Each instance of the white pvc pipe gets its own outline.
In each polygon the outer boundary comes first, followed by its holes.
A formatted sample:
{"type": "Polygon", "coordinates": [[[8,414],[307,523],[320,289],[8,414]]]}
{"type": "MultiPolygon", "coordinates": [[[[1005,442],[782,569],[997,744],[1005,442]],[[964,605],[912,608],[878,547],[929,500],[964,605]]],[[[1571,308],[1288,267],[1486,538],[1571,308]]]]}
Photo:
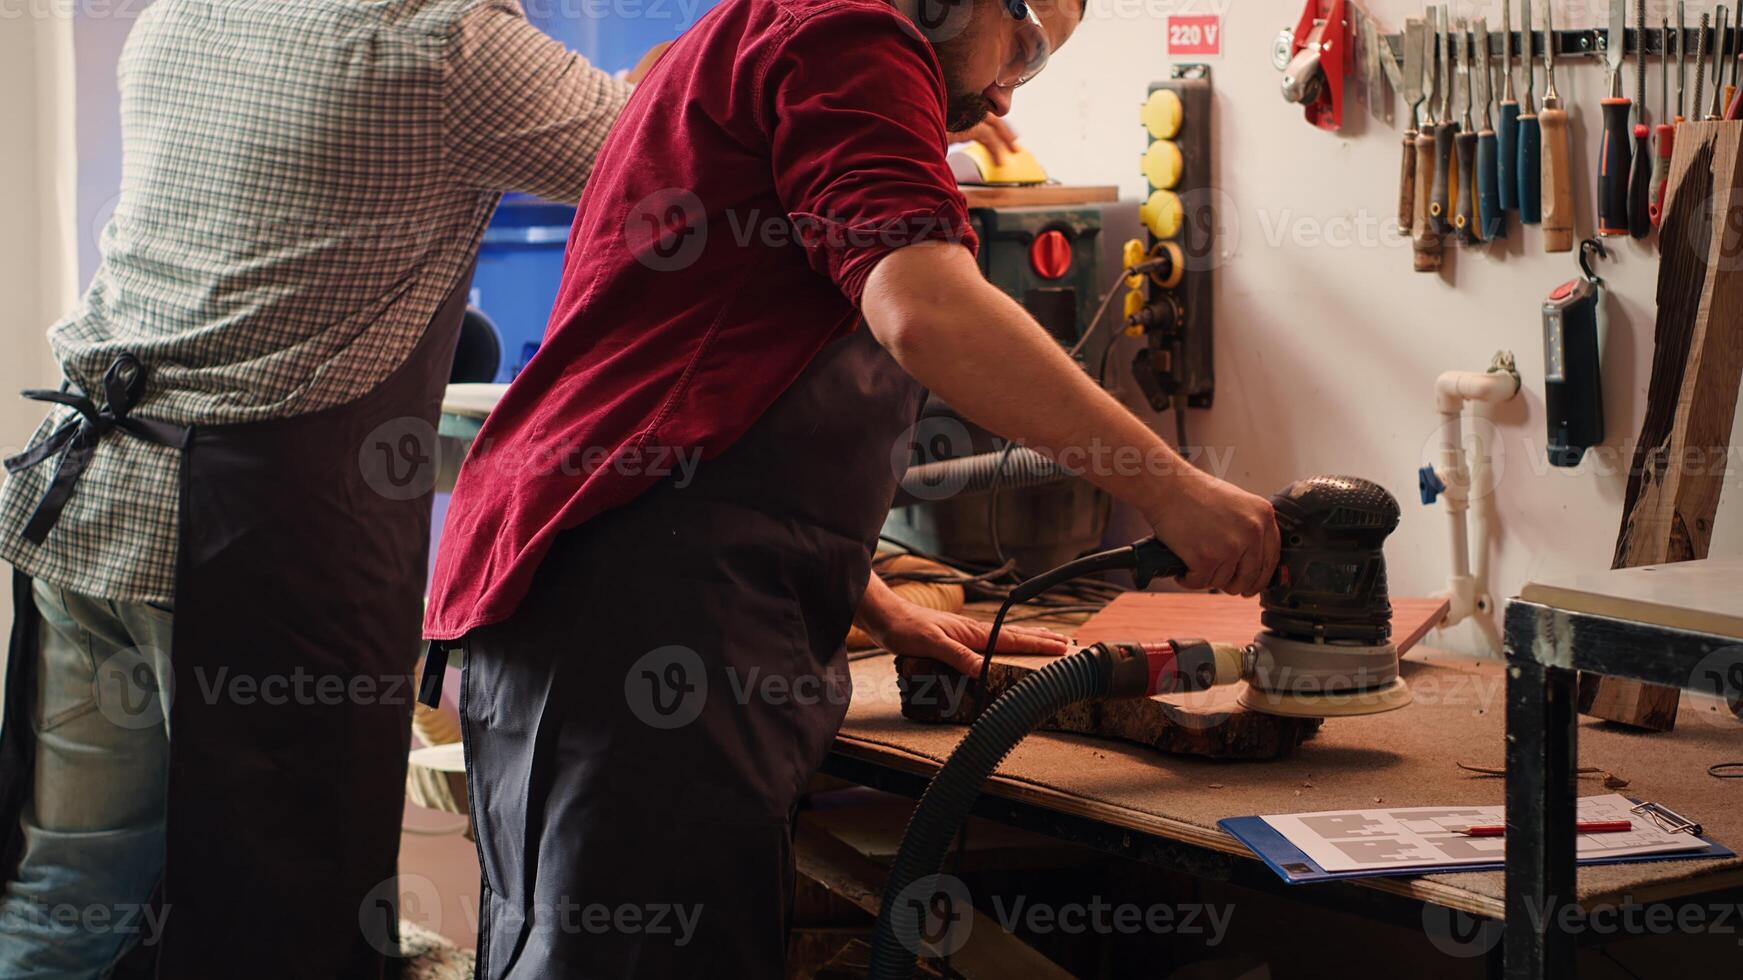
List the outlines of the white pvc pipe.
{"type": "MultiPolygon", "coordinates": [[[[1464,446],[1462,420],[1466,403],[1498,404],[1517,395],[1520,387],[1519,377],[1509,369],[1486,372],[1448,371],[1438,377],[1435,385],[1436,403],[1442,419],[1439,461],[1434,471],[1445,486],[1444,496],[1449,518],[1449,537],[1451,568],[1447,589],[1441,595],[1449,600],[1449,610],[1440,625],[1444,629],[1472,617],[1480,610],[1486,613],[1492,604],[1487,594],[1488,568],[1486,526],[1479,513],[1476,570],[1473,574],[1469,531],[1466,515],[1470,507],[1470,490],[1475,478],[1487,481],[1489,472],[1489,448],[1485,443],[1473,452],[1469,466],[1464,446]]],[[[1488,623],[1485,634],[1495,634],[1493,623],[1488,623]]]]}

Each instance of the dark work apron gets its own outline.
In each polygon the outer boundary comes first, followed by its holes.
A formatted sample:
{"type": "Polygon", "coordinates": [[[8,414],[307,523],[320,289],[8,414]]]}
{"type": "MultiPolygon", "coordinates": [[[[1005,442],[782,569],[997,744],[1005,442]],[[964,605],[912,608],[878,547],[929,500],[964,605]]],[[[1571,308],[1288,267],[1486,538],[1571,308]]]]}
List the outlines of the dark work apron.
{"type": "MultiPolygon", "coordinates": [[[[347,404],[290,418],[245,424],[189,427],[183,460],[174,620],[165,870],[159,900],[166,908],[160,940],[129,955],[122,973],[188,980],[211,978],[377,978],[397,975],[396,870],[431,516],[436,422],[464,308],[466,276],[443,305],[408,359],[371,392],[347,404]]],[[[37,617],[27,581],[18,576],[5,732],[5,792],[8,872],[16,862],[17,806],[29,789],[29,734],[37,617]]]]}
{"type": "Polygon", "coordinates": [[[612,977],[780,977],[793,878],[791,823],[795,806],[840,726],[850,690],[843,642],[869,577],[871,556],[906,460],[906,435],[924,394],[862,327],[826,346],[765,414],[728,451],[697,466],[692,481],[677,472],[631,503],[560,534],[512,618],[466,635],[463,704],[470,796],[484,878],[477,975],[481,980],[612,977]]]}

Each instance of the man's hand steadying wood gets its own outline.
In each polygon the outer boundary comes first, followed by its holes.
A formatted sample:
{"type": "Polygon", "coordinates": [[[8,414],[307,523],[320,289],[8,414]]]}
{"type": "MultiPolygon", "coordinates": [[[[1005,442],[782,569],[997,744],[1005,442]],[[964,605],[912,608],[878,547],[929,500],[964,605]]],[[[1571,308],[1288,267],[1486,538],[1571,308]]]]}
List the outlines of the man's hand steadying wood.
{"type": "Polygon", "coordinates": [[[1096,384],[1021,306],[986,281],[969,251],[956,243],[928,242],[901,248],[884,257],[869,275],[860,304],[868,328],[902,367],[961,414],[994,432],[1049,455],[1085,461],[1083,478],[1136,507],[1148,519],[1160,540],[1184,560],[1190,571],[1180,580],[1188,587],[1255,596],[1269,581],[1278,561],[1280,537],[1269,501],[1191,467],[1155,433],[1096,384]],[[1136,450],[1142,465],[1102,465],[1108,449],[1136,450]]]}
{"type": "MultiPolygon", "coordinates": [[[[874,572],[854,621],[883,649],[898,656],[917,657],[940,661],[968,677],[979,676],[990,625],[960,614],[940,611],[912,603],[900,597],[874,572]]],[[[1069,638],[1052,630],[1009,625],[1001,630],[996,654],[1026,654],[1063,655],[1069,648],[1069,638]]]]}

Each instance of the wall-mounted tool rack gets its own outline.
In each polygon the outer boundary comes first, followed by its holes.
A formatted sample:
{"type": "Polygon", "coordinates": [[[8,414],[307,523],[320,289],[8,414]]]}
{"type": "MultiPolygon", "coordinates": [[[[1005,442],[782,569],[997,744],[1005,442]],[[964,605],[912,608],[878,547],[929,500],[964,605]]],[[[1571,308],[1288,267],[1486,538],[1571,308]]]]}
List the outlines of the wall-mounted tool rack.
{"type": "MultiPolygon", "coordinates": [[[[1557,59],[1588,57],[1598,59],[1604,55],[1607,30],[1600,28],[1560,29],[1551,32],[1533,31],[1529,42],[1521,31],[1512,31],[1512,49],[1516,59],[1528,55],[1541,58],[1545,51],[1544,35],[1548,33],[1554,44],[1557,59]]],[[[1665,37],[1671,38],[1670,52],[1675,53],[1677,29],[1631,28],[1626,31],[1626,54],[1639,55],[1641,35],[1645,35],[1645,54],[1659,56],[1666,54],[1665,37]]],[[[1685,28],[1688,57],[1711,53],[1722,36],[1728,38],[1722,51],[1735,52],[1743,30],[1728,27],[1724,33],[1709,29],[1707,42],[1702,45],[1700,29],[1691,26],[1685,28]]],[[[1403,33],[1394,33],[1380,36],[1399,61],[1403,60],[1403,33]]],[[[1503,31],[1490,31],[1489,38],[1492,56],[1498,58],[1502,51],[1503,31]]]]}

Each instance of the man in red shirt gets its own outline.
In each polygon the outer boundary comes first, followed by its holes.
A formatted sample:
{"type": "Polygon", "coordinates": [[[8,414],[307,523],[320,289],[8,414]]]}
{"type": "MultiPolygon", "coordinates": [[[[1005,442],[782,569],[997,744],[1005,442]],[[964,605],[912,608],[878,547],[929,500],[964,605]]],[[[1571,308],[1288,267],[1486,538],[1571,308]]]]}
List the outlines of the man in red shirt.
{"type": "MultiPolygon", "coordinates": [[[[1191,568],[1186,584],[1252,595],[1268,580],[1277,559],[1277,530],[1268,502],[1184,465],[1153,432],[1087,378],[1033,319],[979,275],[966,207],[945,160],[946,134],[1008,111],[1012,95],[1071,34],[1083,12],[1079,0],[1032,8],[1020,0],[924,0],[920,11],[877,0],[726,0],[679,40],[633,95],[601,154],[571,235],[563,281],[543,345],[484,425],[453,496],[426,619],[426,636],[466,651],[462,705],[483,878],[478,977],[780,975],[792,871],[790,817],[846,711],[845,633],[856,620],[887,648],[975,670],[986,632],[970,620],[905,604],[870,572],[870,559],[900,476],[891,448],[905,446],[926,388],[995,433],[1060,452],[1114,445],[1166,463],[1145,473],[1091,471],[1089,479],[1137,507],[1191,568]]],[[[1064,652],[1063,637],[1019,628],[1000,649],[1064,652]]]]}

